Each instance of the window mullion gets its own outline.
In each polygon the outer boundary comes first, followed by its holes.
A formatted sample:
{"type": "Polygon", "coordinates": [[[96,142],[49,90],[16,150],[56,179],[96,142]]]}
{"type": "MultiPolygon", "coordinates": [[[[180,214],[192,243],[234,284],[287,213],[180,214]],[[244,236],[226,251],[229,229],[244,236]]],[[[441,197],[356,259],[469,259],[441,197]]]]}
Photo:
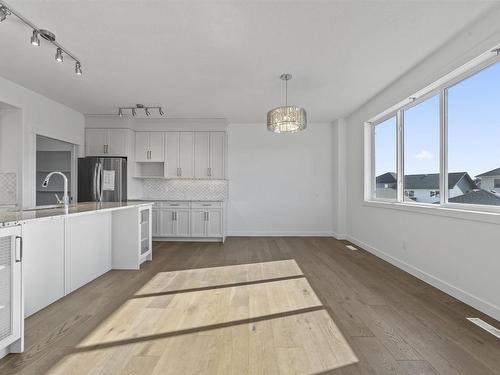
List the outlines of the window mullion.
{"type": "Polygon", "coordinates": [[[397,202],[403,202],[404,198],[404,143],[404,118],[403,111],[399,110],[397,113],[397,119],[396,117],[397,125],[397,145],[396,149],[397,155],[397,202]]]}
{"type": "Polygon", "coordinates": [[[447,186],[448,188],[448,154],[447,150],[448,140],[448,113],[447,106],[448,102],[447,93],[447,89],[441,89],[440,92],[440,204],[442,205],[448,203],[448,196],[449,192],[447,186]]]}

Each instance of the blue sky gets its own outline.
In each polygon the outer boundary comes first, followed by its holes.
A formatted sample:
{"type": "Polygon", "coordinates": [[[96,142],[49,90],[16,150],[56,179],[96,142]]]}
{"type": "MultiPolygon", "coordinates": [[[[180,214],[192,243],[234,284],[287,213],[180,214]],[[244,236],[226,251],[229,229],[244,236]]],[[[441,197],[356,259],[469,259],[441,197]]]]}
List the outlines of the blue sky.
{"type": "MultiPolygon", "coordinates": [[[[466,171],[473,177],[486,171],[500,167],[500,63],[498,63],[450,88],[448,95],[448,158],[449,172],[457,172],[466,171]]],[[[405,174],[430,173],[439,173],[439,98],[435,96],[405,112],[405,174]]],[[[376,175],[396,170],[395,138],[396,130],[395,118],[391,118],[376,127],[376,175]]]]}

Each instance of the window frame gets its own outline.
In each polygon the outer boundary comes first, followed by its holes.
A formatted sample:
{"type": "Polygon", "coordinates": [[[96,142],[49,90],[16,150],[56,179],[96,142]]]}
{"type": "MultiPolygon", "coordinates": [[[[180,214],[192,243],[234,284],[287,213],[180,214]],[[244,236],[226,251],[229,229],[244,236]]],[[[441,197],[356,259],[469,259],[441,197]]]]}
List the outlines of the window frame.
{"type": "Polygon", "coordinates": [[[365,147],[365,181],[364,186],[365,190],[364,199],[365,203],[387,203],[399,206],[418,207],[455,210],[500,213],[500,206],[484,205],[448,202],[448,93],[449,89],[488,68],[500,62],[500,46],[491,49],[414,94],[364,123],[365,147]],[[436,95],[439,97],[439,146],[440,150],[439,171],[439,204],[420,202],[410,202],[404,199],[404,112],[413,107],[436,95]],[[396,127],[397,131],[396,144],[397,199],[376,198],[375,147],[375,126],[396,115],[396,127]]]}

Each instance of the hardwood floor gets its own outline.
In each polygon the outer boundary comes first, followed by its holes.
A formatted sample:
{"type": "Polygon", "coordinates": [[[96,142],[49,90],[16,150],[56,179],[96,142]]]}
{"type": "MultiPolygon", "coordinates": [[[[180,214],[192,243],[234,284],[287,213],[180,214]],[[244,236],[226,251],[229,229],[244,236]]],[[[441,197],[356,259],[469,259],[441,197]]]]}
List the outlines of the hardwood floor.
{"type": "Polygon", "coordinates": [[[224,245],[215,243],[155,243],[154,260],[139,271],[112,271],[34,315],[26,320],[26,351],[20,355],[10,355],[0,361],[0,374],[212,374],[466,374],[477,375],[500,374],[500,340],[465,319],[476,316],[498,327],[498,322],[364,251],[351,251],[341,242],[331,238],[229,238],[224,245]]]}

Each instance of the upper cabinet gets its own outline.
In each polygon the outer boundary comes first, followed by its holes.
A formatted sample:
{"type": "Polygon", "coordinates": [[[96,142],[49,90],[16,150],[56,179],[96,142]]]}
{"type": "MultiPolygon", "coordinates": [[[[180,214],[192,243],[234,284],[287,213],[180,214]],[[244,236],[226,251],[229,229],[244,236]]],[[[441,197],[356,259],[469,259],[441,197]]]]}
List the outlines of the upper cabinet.
{"type": "Polygon", "coordinates": [[[195,132],[195,156],[194,160],[195,170],[195,178],[200,179],[224,179],[224,167],[225,145],[225,132],[195,132]]]}
{"type": "Polygon", "coordinates": [[[165,177],[173,179],[179,178],[186,179],[190,179],[194,178],[194,143],[195,137],[193,132],[166,132],[165,135],[166,139],[165,156],[165,177]]]}
{"type": "Polygon", "coordinates": [[[86,135],[85,144],[86,156],[109,156],[126,157],[128,153],[128,140],[129,130],[125,129],[94,129],[90,128],[85,131],[86,135]]]}
{"type": "Polygon", "coordinates": [[[135,132],[135,162],[164,162],[165,158],[164,147],[164,132],[135,132]]]}

